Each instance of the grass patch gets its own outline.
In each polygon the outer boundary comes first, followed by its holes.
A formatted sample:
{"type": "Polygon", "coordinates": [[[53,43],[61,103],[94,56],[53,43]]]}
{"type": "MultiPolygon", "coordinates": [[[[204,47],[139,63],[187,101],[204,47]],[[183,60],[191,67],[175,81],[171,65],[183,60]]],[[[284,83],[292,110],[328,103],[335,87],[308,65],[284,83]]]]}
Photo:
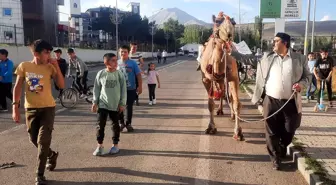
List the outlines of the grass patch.
{"type": "Polygon", "coordinates": [[[314,174],[318,176],[320,180],[321,182],[322,180],[322,185],[336,185],[336,181],[334,181],[328,178],[327,170],[324,167],[324,163],[320,162],[313,158],[309,156],[309,154],[303,149],[305,149],[304,145],[306,144],[299,142],[299,141],[295,136],[292,141],[293,144],[295,149],[299,151],[302,156],[303,156],[305,160],[305,164],[307,165],[306,170],[312,170],[314,174]]]}

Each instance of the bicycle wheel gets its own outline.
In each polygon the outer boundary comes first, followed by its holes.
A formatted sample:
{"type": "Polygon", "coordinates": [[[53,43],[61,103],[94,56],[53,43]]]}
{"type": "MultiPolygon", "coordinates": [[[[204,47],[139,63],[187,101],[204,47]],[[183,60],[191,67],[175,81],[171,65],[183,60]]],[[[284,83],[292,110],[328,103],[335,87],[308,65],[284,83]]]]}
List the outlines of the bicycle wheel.
{"type": "Polygon", "coordinates": [[[88,85],[87,92],[87,97],[84,99],[90,104],[92,104],[93,98],[93,87],[95,86],[91,85],[89,87],[88,85]]]}
{"type": "Polygon", "coordinates": [[[60,102],[63,107],[68,108],[72,108],[77,104],[78,98],[78,94],[76,90],[72,88],[69,88],[64,90],[60,97],[60,102]]]}

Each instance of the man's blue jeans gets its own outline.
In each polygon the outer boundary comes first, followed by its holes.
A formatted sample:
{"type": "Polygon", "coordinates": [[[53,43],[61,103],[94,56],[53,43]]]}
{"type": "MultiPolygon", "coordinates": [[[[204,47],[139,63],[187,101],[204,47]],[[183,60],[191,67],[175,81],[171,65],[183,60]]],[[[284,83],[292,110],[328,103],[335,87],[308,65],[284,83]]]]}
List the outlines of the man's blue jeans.
{"type": "Polygon", "coordinates": [[[312,79],[307,89],[306,96],[308,100],[310,96],[311,97],[314,96],[314,92],[315,92],[317,88],[317,84],[316,79],[314,75],[312,75],[312,79]],[[312,86],[313,84],[315,86],[315,90],[311,92],[312,86]]]}

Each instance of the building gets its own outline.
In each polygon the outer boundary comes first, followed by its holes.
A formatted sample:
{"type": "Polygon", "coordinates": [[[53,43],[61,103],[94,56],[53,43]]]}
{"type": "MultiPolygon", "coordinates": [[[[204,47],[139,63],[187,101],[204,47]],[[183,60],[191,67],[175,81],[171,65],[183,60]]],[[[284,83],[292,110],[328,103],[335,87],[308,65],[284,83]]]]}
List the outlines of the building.
{"type": "MultiPolygon", "coordinates": [[[[91,8],[82,13],[81,10],[81,0],[70,0],[70,13],[71,17],[70,20],[70,27],[75,28],[75,32],[71,36],[71,42],[75,45],[79,46],[81,44],[88,46],[97,47],[97,44],[101,42],[107,42],[113,38],[113,36],[107,33],[105,33],[101,30],[93,30],[92,24],[95,20],[101,16],[101,9],[109,9],[112,16],[116,12],[116,8],[106,7],[91,8]]],[[[120,14],[133,13],[140,14],[140,3],[130,3],[127,7],[131,7],[131,11],[124,11],[118,10],[119,15],[120,14]]]]}
{"type": "Polygon", "coordinates": [[[24,41],[26,45],[37,39],[43,39],[49,42],[53,45],[58,46],[58,24],[59,20],[58,15],[58,6],[64,5],[64,0],[23,0],[22,3],[23,25],[24,33],[24,41]]]}
{"type": "Polygon", "coordinates": [[[22,5],[20,0],[1,0],[0,3],[0,43],[11,44],[16,44],[20,45],[24,44],[23,20],[22,13],[22,5]]]}

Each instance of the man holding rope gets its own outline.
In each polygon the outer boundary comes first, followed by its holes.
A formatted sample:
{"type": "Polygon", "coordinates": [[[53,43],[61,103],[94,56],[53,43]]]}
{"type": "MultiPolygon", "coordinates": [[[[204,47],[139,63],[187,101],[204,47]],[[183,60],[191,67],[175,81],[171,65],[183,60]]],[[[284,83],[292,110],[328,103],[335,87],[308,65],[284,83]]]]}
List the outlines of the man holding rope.
{"type": "Polygon", "coordinates": [[[277,33],[273,41],[273,52],[265,54],[258,66],[257,70],[256,83],[254,94],[251,101],[255,104],[262,102],[263,104],[264,117],[267,118],[265,122],[266,132],[266,139],[267,149],[272,162],[274,170],[279,170],[280,168],[282,158],[286,157],[287,147],[292,141],[296,130],[300,125],[301,119],[301,105],[299,92],[307,85],[310,77],[306,60],[306,57],[299,53],[293,52],[290,48],[290,36],[285,33],[277,33]]]}

